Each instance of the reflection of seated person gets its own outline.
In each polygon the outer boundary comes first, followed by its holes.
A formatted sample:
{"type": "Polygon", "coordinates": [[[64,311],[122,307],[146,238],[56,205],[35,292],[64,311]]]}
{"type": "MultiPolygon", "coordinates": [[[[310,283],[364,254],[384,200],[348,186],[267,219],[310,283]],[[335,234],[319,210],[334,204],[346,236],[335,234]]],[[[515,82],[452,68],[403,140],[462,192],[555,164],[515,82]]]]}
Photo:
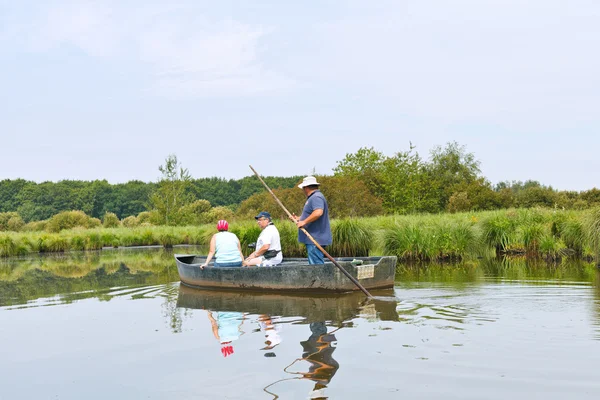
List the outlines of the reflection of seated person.
{"type": "Polygon", "coordinates": [[[247,257],[242,264],[245,266],[272,266],[280,264],[282,262],[283,258],[281,250],[280,235],[278,230],[273,223],[271,217],[270,213],[263,211],[258,214],[255,218],[261,231],[256,244],[256,250],[247,257]]]}
{"type": "MultiPolygon", "coordinates": [[[[270,350],[279,344],[282,340],[279,334],[281,324],[275,324],[269,315],[260,315],[258,319],[259,324],[261,331],[265,333],[265,342],[266,346],[260,350],[270,350]]],[[[264,356],[272,357],[276,355],[273,353],[268,353],[264,356]]]]}
{"type": "Polygon", "coordinates": [[[207,314],[212,326],[212,330],[215,337],[221,344],[221,351],[224,357],[230,356],[234,352],[232,344],[233,341],[238,339],[242,333],[241,328],[245,314],[238,312],[218,312],[208,311],[207,314]]]}
{"type": "Polygon", "coordinates": [[[302,359],[310,363],[309,372],[303,373],[303,377],[312,380],[316,383],[312,394],[322,395],[319,391],[327,386],[339,368],[338,362],[332,358],[332,354],[336,349],[331,345],[337,340],[334,334],[327,334],[327,328],[324,322],[310,323],[310,328],[312,333],[308,340],[301,342],[303,349],[302,359]]]}

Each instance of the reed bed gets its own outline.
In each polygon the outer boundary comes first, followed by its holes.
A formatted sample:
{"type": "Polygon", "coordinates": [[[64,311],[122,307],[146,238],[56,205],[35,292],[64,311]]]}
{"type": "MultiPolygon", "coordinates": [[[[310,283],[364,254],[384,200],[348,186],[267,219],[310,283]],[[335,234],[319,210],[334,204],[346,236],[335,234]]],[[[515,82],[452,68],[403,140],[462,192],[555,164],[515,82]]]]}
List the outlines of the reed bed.
{"type": "MultiPolygon", "coordinates": [[[[573,257],[600,260],[600,208],[586,211],[568,211],[548,209],[514,209],[510,210],[447,214],[395,215],[364,218],[332,220],[333,243],[327,250],[334,256],[396,255],[402,260],[417,261],[454,261],[490,256],[521,256],[551,260],[558,260],[563,257],[573,257]]],[[[172,227],[144,225],[124,226],[107,229],[93,222],[91,228],[78,226],[56,232],[38,231],[0,232],[0,257],[15,256],[31,253],[54,253],[75,250],[97,250],[109,247],[147,246],[156,245],[168,248],[178,245],[207,245],[216,230],[214,224],[195,226],[172,227]]],[[[274,220],[280,232],[283,253],[285,257],[306,257],[305,246],[297,242],[297,227],[289,220],[274,220]]],[[[261,231],[253,219],[230,222],[230,231],[238,235],[244,254],[250,253],[249,244],[255,243],[261,231]]],[[[65,224],[77,219],[80,215],[72,214],[65,224]]]]}

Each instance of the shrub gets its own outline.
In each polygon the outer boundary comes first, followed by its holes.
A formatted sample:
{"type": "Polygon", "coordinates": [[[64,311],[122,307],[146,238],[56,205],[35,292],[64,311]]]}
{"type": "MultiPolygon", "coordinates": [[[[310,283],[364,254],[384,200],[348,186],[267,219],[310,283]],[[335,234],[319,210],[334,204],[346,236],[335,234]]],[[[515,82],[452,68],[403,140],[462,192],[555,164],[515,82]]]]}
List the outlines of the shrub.
{"type": "Polygon", "coordinates": [[[137,217],[139,224],[150,223],[151,223],[152,218],[152,214],[151,212],[143,211],[145,212],[140,212],[137,217]]]}
{"type": "Polygon", "coordinates": [[[140,222],[138,218],[134,216],[129,216],[122,220],[122,224],[123,226],[128,228],[132,228],[136,227],[140,225],[140,222]]]}
{"type": "Polygon", "coordinates": [[[19,231],[25,224],[23,220],[19,214],[15,212],[0,212],[0,231],[19,231]]]}
{"type": "Polygon", "coordinates": [[[199,216],[198,223],[207,224],[211,224],[223,219],[226,220],[230,220],[233,218],[234,214],[232,210],[226,207],[221,206],[217,206],[204,213],[199,216]]]}
{"type": "Polygon", "coordinates": [[[31,232],[38,232],[46,230],[47,222],[48,221],[44,220],[42,221],[33,221],[28,223],[23,226],[22,231],[31,232]]]}
{"type": "Polygon", "coordinates": [[[471,203],[466,192],[456,192],[450,196],[447,206],[447,212],[453,213],[465,211],[469,211],[472,207],[471,203]]]}
{"type": "Polygon", "coordinates": [[[211,206],[210,202],[206,200],[201,199],[193,202],[182,207],[180,211],[181,219],[181,225],[195,225],[201,223],[204,215],[211,210],[211,206]]]}
{"type": "Polygon", "coordinates": [[[100,226],[101,224],[100,220],[95,218],[91,218],[82,211],[77,210],[73,211],[68,211],[57,214],[50,218],[47,223],[46,228],[49,232],[59,232],[65,229],[71,229],[76,227],[89,228],[100,226]]]}
{"type": "Polygon", "coordinates": [[[103,218],[102,224],[104,228],[115,228],[120,226],[120,221],[116,214],[111,212],[106,212],[103,218]]]}

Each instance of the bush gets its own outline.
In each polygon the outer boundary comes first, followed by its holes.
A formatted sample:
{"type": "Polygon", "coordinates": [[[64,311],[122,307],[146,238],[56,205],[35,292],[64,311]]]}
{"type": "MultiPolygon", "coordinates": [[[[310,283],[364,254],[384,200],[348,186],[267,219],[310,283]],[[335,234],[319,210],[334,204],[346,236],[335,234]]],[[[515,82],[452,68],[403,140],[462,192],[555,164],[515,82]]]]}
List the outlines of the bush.
{"type": "Polygon", "coordinates": [[[122,220],[122,225],[127,228],[132,228],[136,227],[140,225],[140,222],[138,218],[134,216],[129,216],[122,220]]]}
{"type": "Polygon", "coordinates": [[[19,214],[15,212],[2,212],[0,215],[0,231],[19,231],[25,224],[23,220],[19,214]]]}
{"type": "Polygon", "coordinates": [[[447,212],[454,213],[464,211],[469,211],[472,207],[471,203],[466,192],[456,192],[450,196],[449,201],[447,207],[447,212]]]}
{"type": "Polygon", "coordinates": [[[221,206],[217,206],[204,213],[200,215],[198,223],[205,224],[211,224],[215,223],[220,220],[230,220],[233,218],[234,214],[232,210],[226,207],[221,206]]]}
{"type": "Polygon", "coordinates": [[[151,223],[152,217],[152,213],[150,212],[145,211],[140,213],[139,213],[137,217],[138,220],[140,225],[146,223],[151,223]]]}
{"type": "Polygon", "coordinates": [[[106,212],[104,216],[102,224],[104,228],[115,228],[120,226],[120,221],[116,214],[111,212],[106,212]]]}
{"type": "Polygon", "coordinates": [[[100,219],[95,218],[91,218],[82,211],[77,210],[73,211],[68,211],[57,214],[50,218],[46,226],[46,230],[50,232],[59,232],[65,229],[71,229],[76,227],[87,228],[93,228],[101,225],[100,219]]]}
{"type": "Polygon", "coordinates": [[[38,232],[46,230],[47,222],[48,221],[44,220],[42,221],[33,221],[26,224],[22,229],[22,231],[33,232],[38,232]]]}
{"type": "Polygon", "coordinates": [[[180,211],[181,218],[180,225],[195,225],[200,224],[202,220],[204,215],[211,210],[211,204],[206,200],[201,199],[193,202],[182,207],[180,211]]]}

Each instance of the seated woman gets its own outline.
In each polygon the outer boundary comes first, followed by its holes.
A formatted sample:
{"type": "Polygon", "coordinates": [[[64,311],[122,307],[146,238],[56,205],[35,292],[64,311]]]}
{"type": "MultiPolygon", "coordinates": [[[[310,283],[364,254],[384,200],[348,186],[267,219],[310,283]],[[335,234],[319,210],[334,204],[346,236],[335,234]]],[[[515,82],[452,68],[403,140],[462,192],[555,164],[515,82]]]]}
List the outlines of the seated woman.
{"type": "Polygon", "coordinates": [[[258,214],[255,218],[262,231],[259,236],[256,245],[256,250],[245,259],[243,263],[244,266],[252,266],[256,265],[261,266],[273,266],[281,263],[283,258],[281,250],[280,237],[278,230],[272,222],[270,213],[263,211],[258,214]]]}
{"type": "Polygon", "coordinates": [[[217,224],[217,229],[219,232],[213,235],[211,239],[209,251],[205,263],[199,267],[203,270],[208,264],[216,252],[216,256],[214,264],[215,267],[241,267],[242,265],[243,255],[239,240],[236,235],[228,231],[228,222],[224,220],[219,220],[217,224]]]}

